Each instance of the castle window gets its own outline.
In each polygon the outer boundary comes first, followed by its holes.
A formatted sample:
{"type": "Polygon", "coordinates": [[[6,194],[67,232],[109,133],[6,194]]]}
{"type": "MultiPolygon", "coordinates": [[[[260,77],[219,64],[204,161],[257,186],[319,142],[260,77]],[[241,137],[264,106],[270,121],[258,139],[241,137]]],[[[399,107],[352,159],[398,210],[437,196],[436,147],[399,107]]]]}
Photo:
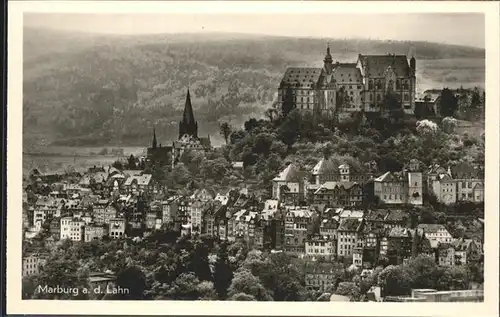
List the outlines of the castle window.
{"type": "Polygon", "coordinates": [[[396,89],[399,90],[401,86],[400,80],[396,80],[396,89]]]}
{"type": "Polygon", "coordinates": [[[369,82],[369,87],[368,87],[371,91],[373,88],[373,82],[371,79],[369,82]]]}
{"type": "Polygon", "coordinates": [[[409,98],[408,94],[405,94],[404,96],[404,100],[407,101],[409,100],[409,98]]]}
{"type": "Polygon", "coordinates": [[[369,96],[370,101],[373,101],[373,96],[371,93],[369,96]]]}
{"type": "Polygon", "coordinates": [[[378,93],[377,95],[377,101],[380,101],[381,99],[381,97],[378,93]]]}

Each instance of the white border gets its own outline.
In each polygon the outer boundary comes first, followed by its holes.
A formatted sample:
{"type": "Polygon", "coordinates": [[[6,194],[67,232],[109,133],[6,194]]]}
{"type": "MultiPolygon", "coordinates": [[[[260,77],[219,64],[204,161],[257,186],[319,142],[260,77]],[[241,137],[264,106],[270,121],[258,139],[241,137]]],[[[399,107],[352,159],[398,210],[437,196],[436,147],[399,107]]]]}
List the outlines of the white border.
{"type": "Polygon", "coordinates": [[[205,315],[330,316],[334,315],[407,316],[489,316],[498,315],[498,265],[499,166],[499,67],[499,2],[394,2],[363,2],[359,1],[345,2],[282,2],[188,2],[104,1],[25,1],[10,1],[8,8],[8,79],[7,172],[8,185],[7,196],[7,273],[7,314],[118,314],[179,315],[205,315]],[[485,259],[485,303],[344,303],[318,302],[307,304],[295,302],[222,302],[187,302],[165,301],[121,302],[97,301],[29,301],[21,299],[21,251],[22,151],[22,33],[24,12],[69,13],[157,13],[161,12],[178,13],[300,13],[390,13],[473,12],[485,14],[486,28],[486,114],[486,184],[485,259]]]}

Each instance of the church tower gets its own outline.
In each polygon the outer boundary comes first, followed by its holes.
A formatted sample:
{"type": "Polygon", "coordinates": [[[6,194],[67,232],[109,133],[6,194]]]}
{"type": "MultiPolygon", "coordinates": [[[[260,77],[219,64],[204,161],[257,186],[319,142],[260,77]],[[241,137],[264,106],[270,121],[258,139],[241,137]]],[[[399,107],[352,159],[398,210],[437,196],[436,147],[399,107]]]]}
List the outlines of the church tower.
{"type": "Polygon", "coordinates": [[[156,149],[157,147],[157,142],[155,129],[154,127],[153,134],[152,149],[156,149]]]}
{"type": "Polygon", "coordinates": [[[333,60],[330,51],[329,43],[327,46],[327,51],[324,60],[324,68],[327,74],[331,74],[331,73],[333,69],[333,60]]]}
{"type": "Polygon", "coordinates": [[[187,134],[195,138],[198,138],[198,127],[197,123],[194,118],[193,108],[192,107],[190,95],[189,88],[188,88],[183,115],[182,120],[179,124],[179,140],[183,135],[187,134]]]}

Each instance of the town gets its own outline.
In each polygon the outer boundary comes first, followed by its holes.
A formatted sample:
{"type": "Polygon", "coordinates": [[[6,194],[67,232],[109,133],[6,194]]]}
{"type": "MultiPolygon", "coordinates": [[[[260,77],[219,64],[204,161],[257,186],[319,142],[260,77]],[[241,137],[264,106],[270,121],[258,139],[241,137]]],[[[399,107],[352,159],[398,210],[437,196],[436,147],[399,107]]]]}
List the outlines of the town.
{"type": "MultiPolygon", "coordinates": [[[[225,123],[221,123],[221,133],[227,144],[219,148],[212,147],[210,137],[200,137],[188,88],[177,140],[169,144],[158,141],[156,130],[152,130],[152,141],[141,157],[130,156],[109,166],[93,166],[87,170],[61,174],[41,173],[35,169],[25,178],[23,196],[23,277],[38,279],[60,254],[53,250],[97,243],[119,243],[123,250],[137,244],[136,252],[147,252],[150,241],[166,241],[173,251],[177,241],[193,240],[191,247],[178,252],[197,252],[197,241],[211,241],[202,261],[215,263],[205,280],[202,273],[177,268],[177,272],[215,284],[218,299],[245,300],[318,300],[327,292],[329,301],[337,296],[356,301],[445,301],[482,300],[482,279],[484,232],[484,158],[479,154],[468,160],[461,159],[459,150],[484,147],[484,142],[467,136],[448,154],[433,144],[447,144],[461,136],[454,132],[457,99],[479,96],[476,91],[443,89],[416,96],[416,58],[402,55],[360,55],[356,63],[334,63],[328,46],[323,68],[288,68],[278,86],[278,100],[266,114],[270,120],[249,120],[242,131],[225,123]],[[317,295],[281,297],[276,289],[268,296],[245,289],[244,282],[263,272],[245,271],[236,268],[227,274],[225,287],[218,287],[219,262],[224,248],[235,251],[237,245],[240,251],[229,256],[242,267],[252,261],[271,261],[267,257],[284,257],[297,265],[299,287],[317,295]],[[408,117],[412,120],[415,132],[405,136],[393,129],[404,126],[408,117]],[[380,145],[386,152],[364,153],[371,146],[367,140],[380,145]],[[424,276],[431,266],[436,276],[424,276]],[[352,141],[362,136],[366,145],[352,141]],[[407,148],[405,155],[391,154],[407,148]],[[386,132],[377,123],[384,119],[386,132]],[[301,154],[300,144],[308,148],[301,154]]],[[[99,265],[92,262],[86,277],[93,283],[118,283],[116,264],[99,265]]],[[[210,296],[180,297],[166,295],[158,298],[185,299],[211,299],[210,296]]],[[[182,283],[174,278],[170,284],[182,283]]],[[[282,273],[290,278],[294,273],[282,273]]]]}

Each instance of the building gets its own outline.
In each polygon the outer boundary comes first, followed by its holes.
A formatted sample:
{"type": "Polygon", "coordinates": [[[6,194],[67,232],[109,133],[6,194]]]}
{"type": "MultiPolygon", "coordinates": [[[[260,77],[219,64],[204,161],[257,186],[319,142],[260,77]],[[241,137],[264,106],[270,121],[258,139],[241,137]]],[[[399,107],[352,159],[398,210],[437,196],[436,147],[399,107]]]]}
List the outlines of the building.
{"type": "Polygon", "coordinates": [[[340,257],[348,257],[353,255],[353,250],[357,247],[358,239],[358,235],[361,231],[364,225],[364,220],[359,218],[345,218],[340,220],[340,223],[338,228],[337,251],[337,255],[340,257]]]}
{"type": "Polygon", "coordinates": [[[62,217],[60,221],[61,221],[60,230],[60,240],[69,239],[73,241],[80,241],[84,240],[84,231],[85,223],[83,220],[71,217],[62,217]]]}
{"type": "Polygon", "coordinates": [[[171,146],[163,146],[157,142],[156,131],[154,128],[153,135],[152,146],[147,149],[147,156],[146,160],[149,165],[154,164],[164,165],[175,164],[186,149],[194,151],[207,151],[211,149],[211,144],[210,137],[202,138],[198,136],[198,123],[195,119],[189,89],[187,91],[185,104],[182,119],[179,123],[178,137],[178,141],[174,141],[171,146]]]}
{"type": "Polygon", "coordinates": [[[304,179],[306,174],[293,164],[289,164],[278,176],[273,179],[272,198],[277,200],[284,201],[290,201],[295,202],[304,199],[304,179]]]}
{"type": "Polygon", "coordinates": [[[438,254],[438,265],[443,266],[454,266],[455,264],[455,249],[453,244],[447,243],[439,243],[437,248],[438,254]]]}
{"type": "Polygon", "coordinates": [[[113,239],[117,239],[124,238],[125,236],[125,232],[126,222],[124,218],[115,218],[110,220],[109,229],[109,236],[113,239]]]}
{"type": "Polygon", "coordinates": [[[390,172],[386,172],[386,173],[374,179],[374,195],[379,198],[380,201],[386,204],[402,204],[406,201],[404,185],[404,181],[395,173],[390,172]]]}
{"type": "Polygon", "coordinates": [[[394,227],[389,232],[387,239],[388,242],[387,247],[387,253],[386,255],[388,259],[390,264],[397,265],[401,264],[408,260],[412,255],[412,235],[410,230],[406,228],[394,227]]]}
{"type": "Polygon", "coordinates": [[[189,212],[190,216],[189,217],[192,230],[192,233],[201,233],[202,229],[202,216],[204,211],[207,207],[207,203],[203,201],[199,200],[194,200],[189,206],[189,212]]]}
{"type": "Polygon", "coordinates": [[[165,224],[173,224],[175,221],[177,215],[178,205],[180,198],[179,196],[173,196],[171,197],[170,197],[166,200],[161,202],[162,208],[162,223],[165,224]]]}
{"type": "Polygon", "coordinates": [[[346,114],[355,112],[380,113],[387,110],[395,110],[383,108],[384,102],[389,95],[398,102],[397,106],[407,114],[413,114],[415,109],[416,85],[416,61],[413,56],[409,61],[405,55],[358,55],[357,63],[334,63],[330,50],[328,45],[322,68],[291,67],[286,70],[278,88],[278,104],[281,109],[299,109],[303,112],[318,114],[325,117],[341,116],[346,114]]]}
{"type": "Polygon", "coordinates": [[[305,267],[305,280],[306,288],[323,292],[328,291],[332,291],[335,287],[340,277],[341,270],[335,267],[333,263],[307,263],[305,267]]]}
{"type": "Polygon", "coordinates": [[[110,219],[115,218],[117,215],[118,210],[116,206],[112,203],[111,203],[107,200],[99,200],[97,204],[95,204],[93,208],[94,218],[95,222],[99,224],[108,224],[110,223],[110,219]]]}
{"type": "Polygon", "coordinates": [[[323,184],[314,192],[313,197],[313,203],[318,204],[324,204],[331,207],[346,206],[360,206],[363,202],[363,187],[359,183],[347,181],[341,181],[337,182],[333,181],[328,181],[323,184]]]}
{"type": "Polygon", "coordinates": [[[301,254],[305,253],[305,245],[308,235],[312,234],[313,224],[316,217],[315,212],[306,208],[293,206],[285,208],[284,228],[285,234],[285,252],[293,254],[301,254]]]}
{"type": "Polygon", "coordinates": [[[457,201],[484,202],[484,172],[481,168],[475,167],[467,163],[460,163],[450,168],[451,172],[452,178],[456,180],[457,184],[457,201]]]}
{"type": "Polygon", "coordinates": [[[46,255],[34,253],[22,257],[22,276],[24,277],[38,274],[39,273],[42,266],[46,263],[47,257],[46,255]]]}
{"type": "Polygon", "coordinates": [[[108,234],[108,231],[105,225],[87,224],[84,227],[84,242],[90,242],[95,240],[99,240],[103,237],[108,234]]]}
{"type": "Polygon", "coordinates": [[[430,241],[433,248],[437,248],[438,244],[448,244],[453,243],[454,239],[448,231],[443,225],[439,224],[419,224],[418,229],[422,229],[426,237],[430,241]]]}
{"type": "Polygon", "coordinates": [[[329,237],[325,237],[314,235],[316,236],[311,236],[306,240],[305,247],[305,256],[314,260],[320,257],[326,258],[327,259],[331,259],[335,258],[336,254],[336,247],[335,240],[329,237]]]}
{"type": "Polygon", "coordinates": [[[327,218],[321,220],[319,231],[320,236],[327,237],[334,240],[337,240],[339,222],[335,219],[331,218],[327,218]]]}
{"type": "Polygon", "coordinates": [[[124,189],[126,193],[136,195],[145,193],[152,194],[158,191],[158,189],[156,185],[152,179],[152,174],[143,174],[141,175],[133,175],[126,179],[123,185],[124,189]]]}

